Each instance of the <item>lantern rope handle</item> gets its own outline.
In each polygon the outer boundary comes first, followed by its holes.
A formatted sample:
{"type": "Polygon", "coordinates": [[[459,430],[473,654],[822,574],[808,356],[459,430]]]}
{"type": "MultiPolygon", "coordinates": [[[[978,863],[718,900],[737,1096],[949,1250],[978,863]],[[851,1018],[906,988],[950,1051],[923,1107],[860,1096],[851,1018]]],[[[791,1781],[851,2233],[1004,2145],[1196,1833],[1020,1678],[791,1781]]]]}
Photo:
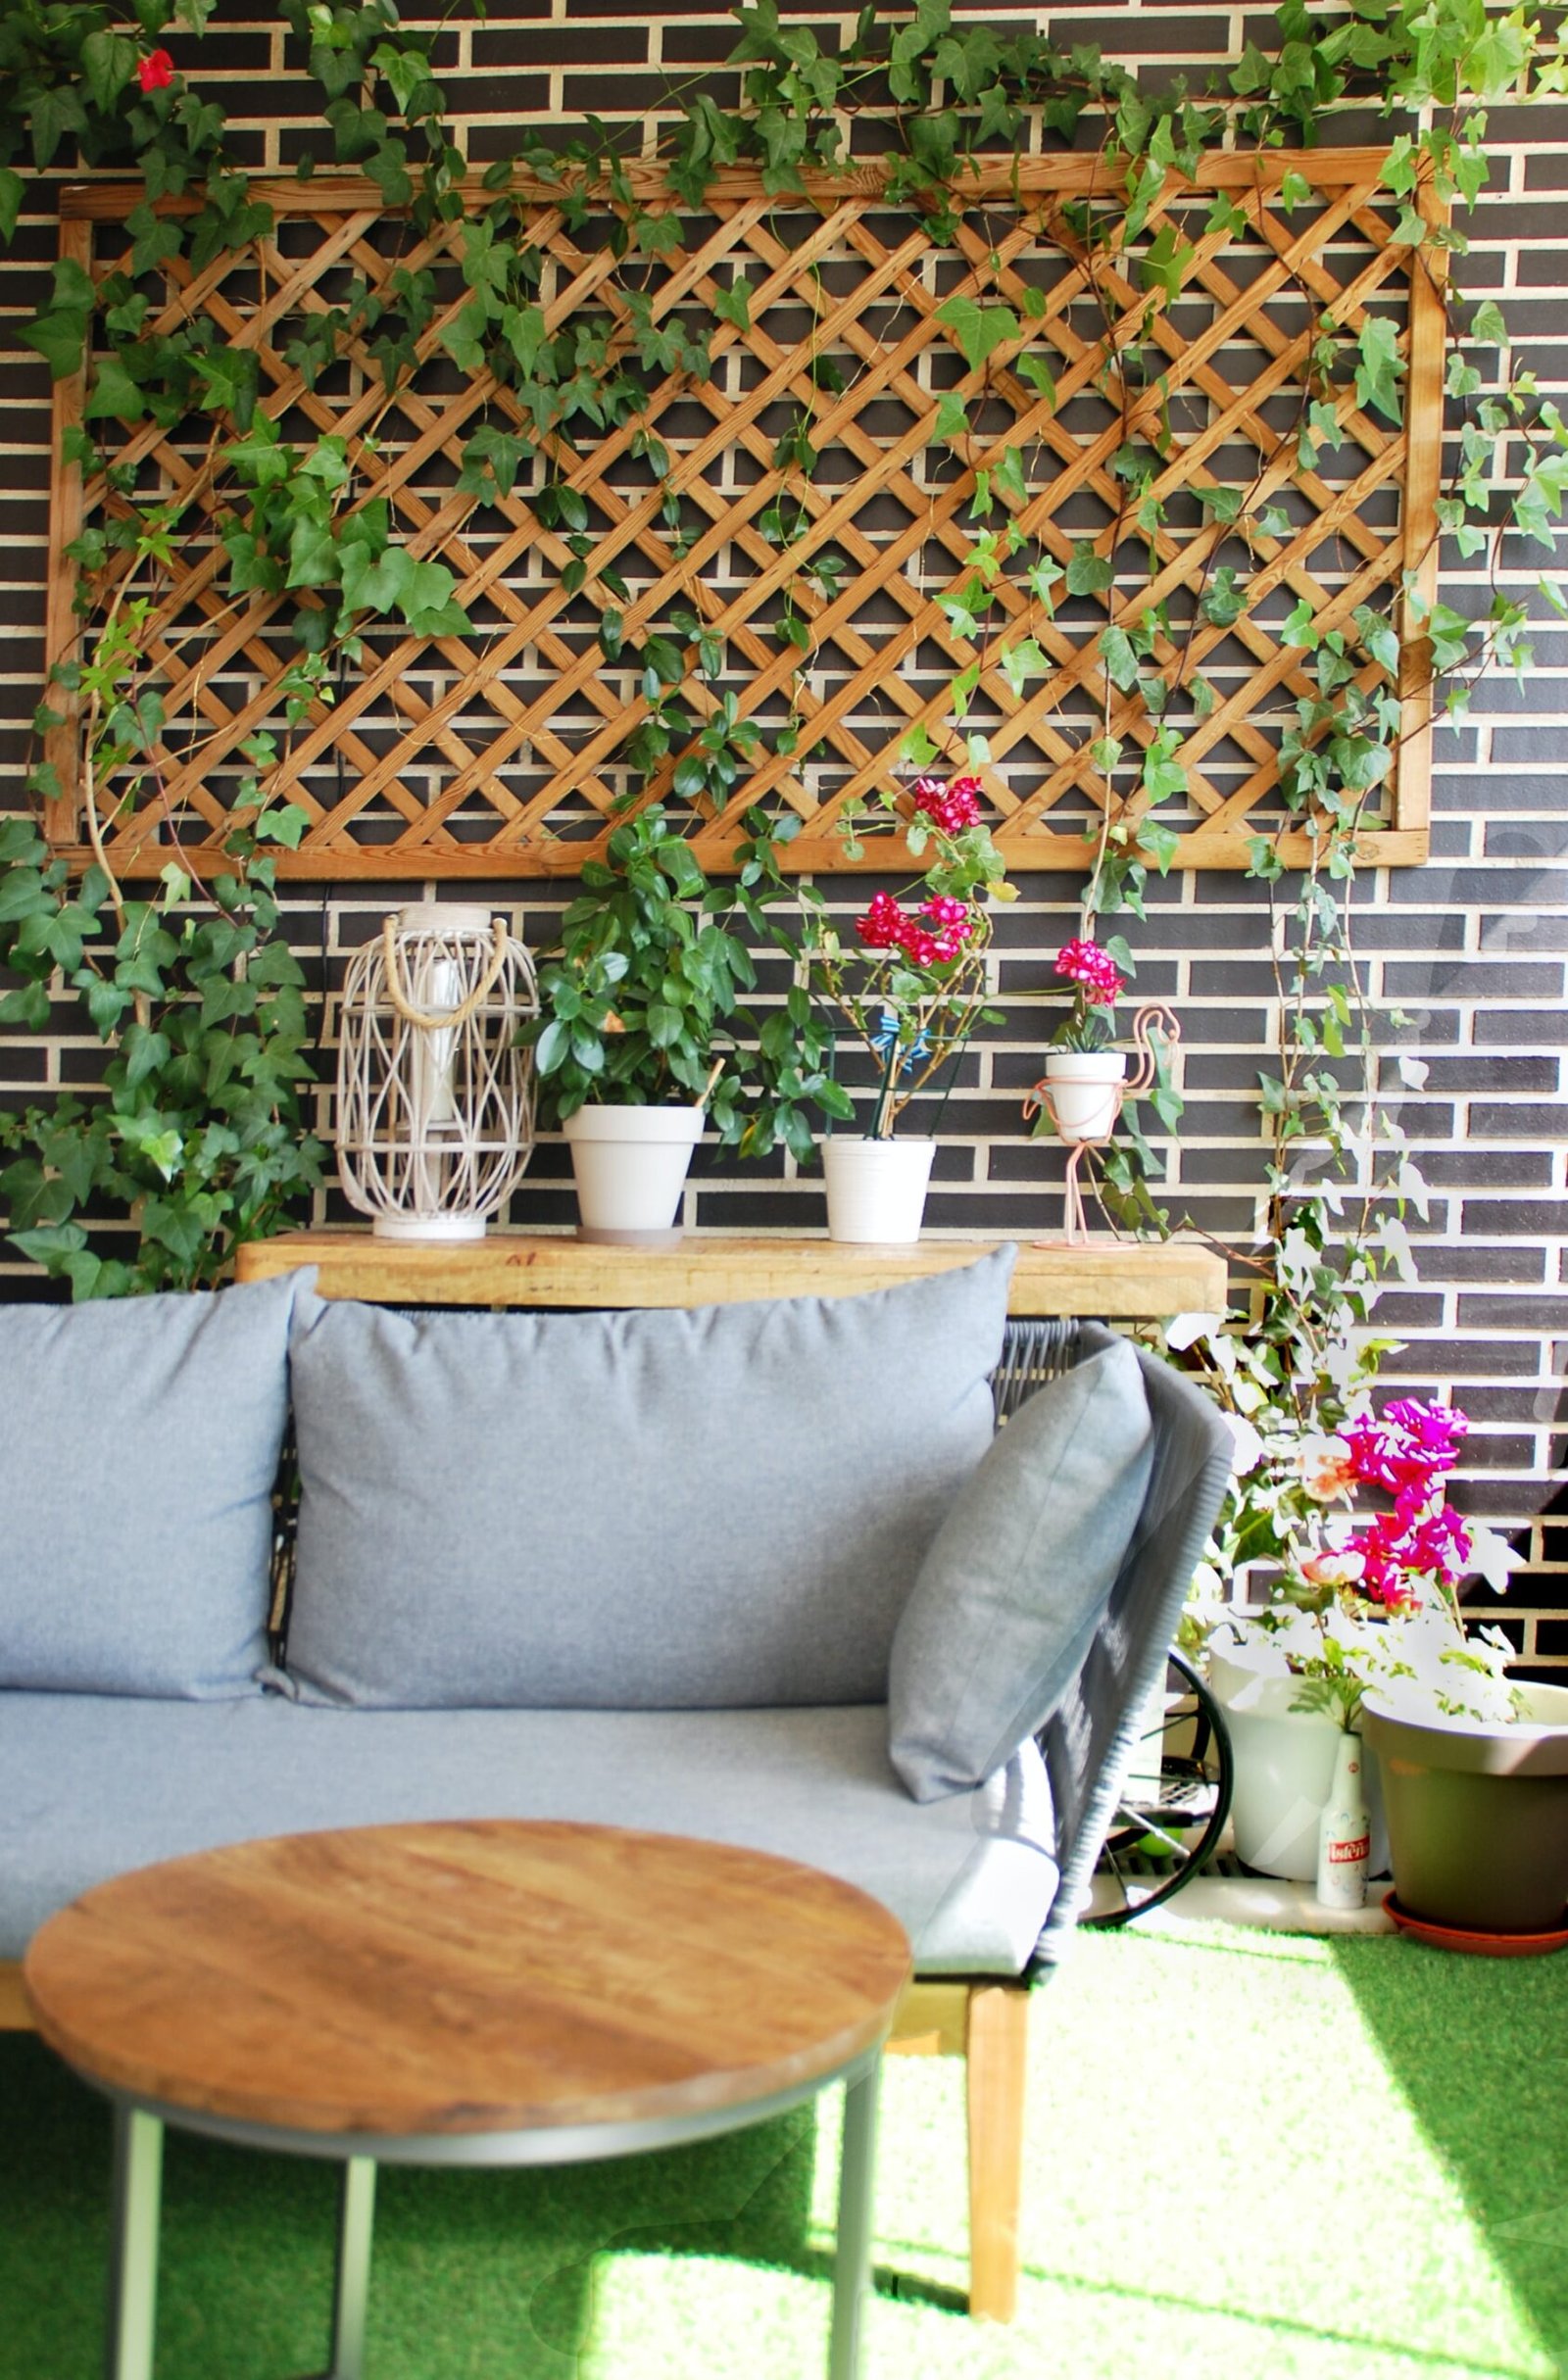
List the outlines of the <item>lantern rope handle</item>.
{"type": "Polygon", "coordinates": [[[382,936],[388,999],[396,1014],[407,1024],[428,1030],[453,1029],[467,1021],[486,999],[498,982],[507,960],[510,937],[506,922],[498,917],[491,919],[491,951],[482,976],[458,1005],[445,1014],[429,1015],[415,1008],[400,982],[398,972],[396,913],[388,913],[383,922],[382,936]]]}

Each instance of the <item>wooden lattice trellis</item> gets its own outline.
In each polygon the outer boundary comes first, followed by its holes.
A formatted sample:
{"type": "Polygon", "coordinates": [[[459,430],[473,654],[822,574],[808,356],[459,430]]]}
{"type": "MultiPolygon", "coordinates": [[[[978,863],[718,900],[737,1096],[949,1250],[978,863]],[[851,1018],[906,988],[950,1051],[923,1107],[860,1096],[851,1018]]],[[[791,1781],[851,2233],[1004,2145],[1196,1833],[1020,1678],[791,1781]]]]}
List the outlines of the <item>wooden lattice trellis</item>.
{"type": "MultiPolygon", "coordinates": [[[[1085,830],[1140,815],[1136,761],[1156,728],[1137,695],[1106,694],[1099,635],[1164,599],[1172,620],[1150,664],[1202,671],[1216,696],[1206,715],[1175,708],[1190,792],[1160,812],[1180,836],[1178,866],[1245,866],[1250,838],[1279,824],[1278,737],[1312,681],[1282,622],[1303,598],[1321,629],[1345,629],[1365,690],[1385,683],[1350,625],[1357,606],[1397,596],[1402,572],[1434,594],[1444,331],[1431,264],[1396,242],[1381,151],[1213,157],[1191,183],[1171,174],[1148,228],[1169,221],[1186,250],[1178,294],[1155,307],[1117,260],[1087,272],[1071,208],[1107,184],[1096,160],[1003,161],[966,185],[956,247],[936,246],[916,217],[889,209],[874,166],[782,201],[732,171],[646,274],[655,316],[710,326],[711,377],[656,380],[639,420],[669,452],[665,484],[639,459],[633,425],[551,445],[505,499],[484,506],[455,488],[465,444],[481,422],[516,426],[517,400],[489,374],[459,375],[438,338],[466,296],[455,267],[459,225],[416,238],[357,179],[255,182],[275,232],[194,272],[176,262],[150,332],[204,312],[227,344],[257,353],[264,410],[295,443],[331,431],[347,440],[359,502],[386,501],[398,539],[455,571],[473,627],[467,638],[374,625],[336,698],[297,729],[275,787],[312,820],[284,873],[322,880],[569,875],[599,844],[628,778],[620,753],[646,708],[634,655],[640,636],[685,605],[722,648],[722,666],[705,678],[691,650],[684,700],[699,724],[732,692],[764,747],[727,807],[690,806],[689,836],[707,865],[723,869],[746,802],[765,797],[802,814],[792,866],[844,867],[836,822],[846,801],[888,782],[916,724],[956,763],[964,733],[949,718],[953,681],[980,663],[964,725],[988,739],[983,780],[994,831],[1013,869],[1085,869],[1085,830]],[[368,345],[358,341],[314,391],[285,357],[291,323],[334,305],[348,280],[383,289],[396,267],[435,272],[441,301],[411,379],[389,399],[368,345]],[[1340,397],[1341,447],[1304,471],[1296,457],[1303,375],[1320,315],[1355,333],[1369,308],[1396,319],[1405,370],[1400,430],[1340,397]],[[1121,492],[1113,468],[1128,424],[1158,433],[1164,521],[1146,548],[1109,550],[1121,492]],[[1020,540],[982,644],[966,641],[941,603],[974,578],[977,536],[1013,520],[1020,540]],[[972,370],[939,308],[962,294],[1018,311],[1024,335],[972,370]],[[1031,556],[1065,562],[1086,540],[1116,566],[1108,589],[1043,607],[1022,580],[1031,556]],[[547,472],[586,500],[592,543],[584,586],[562,593],[568,547],[529,502],[547,472]],[[1242,547],[1199,492],[1221,485],[1288,514],[1290,527],[1242,547]],[[1195,616],[1198,595],[1229,555],[1248,568],[1248,609],[1223,629],[1195,616]],[[779,753],[798,655],[777,633],[786,602],[809,627],[812,655],[795,695],[798,742],[779,753]],[[819,461],[808,483],[774,465],[775,444],[806,408],[819,461]],[[971,517],[975,487],[1010,445],[1024,461],[1024,501],[995,483],[990,524],[971,517]],[[807,510],[804,536],[782,547],[762,524],[783,484],[807,510]],[[710,320],[714,295],[741,273],[751,280],[750,328],[710,320]],[[1158,377],[1124,391],[1118,359],[1137,340],[1158,352],[1158,377]],[[970,403],[973,434],[945,444],[935,429],[944,391],[970,403]],[[607,663],[596,625],[607,603],[624,612],[625,658],[607,663]],[[1015,686],[1004,656],[1033,636],[1050,667],[1015,686]],[[1127,755],[1106,786],[1089,751],[1107,726],[1127,755]],[[1012,367],[1025,350],[1050,363],[1054,403],[1012,367]],[[1247,230],[1203,228],[1223,188],[1247,230]],[[1287,174],[1310,184],[1311,200],[1281,203],[1287,174]],[[661,512],[669,487],[681,501],[678,532],[661,512]]],[[[291,598],[226,595],[217,527],[248,499],[211,466],[207,422],[110,437],[140,497],[159,489],[187,499],[175,569],[156,587],[152,647],[168,681],[160,798],[109,822],[108,850],[122,874],[156,875],[179,845],[202,862],[221,845],[248,737],[274,719],[291,598]]],[[[549,328],[591,307],[617,332],[626,320],[610,245],[564,225],[557,192],[527,192],[549,328]]],[[[1431,700],[1422,640],[1406,639],[1401,750],[1364,854],[1408,863],[1425,857],[1431,700]]],[[[123,499],[58,461],[63,431],[82,416],[86,380],[58,385],[51,530],[50,660],[76,650],[70,542],[123,499]]],[[[125,265],[129,192],[94,185],[64,194],[61,249],[99,277],[125,265]]],[[[50,737],[62,790],[48,825],[57,845],[83,845],[75,724],[50,737]]],[[[1310,846],[1293,830],[1282,852],[1298,863],[1310,846]]],[[[650,786],[667,799],[677,751],[650,786]]]]}

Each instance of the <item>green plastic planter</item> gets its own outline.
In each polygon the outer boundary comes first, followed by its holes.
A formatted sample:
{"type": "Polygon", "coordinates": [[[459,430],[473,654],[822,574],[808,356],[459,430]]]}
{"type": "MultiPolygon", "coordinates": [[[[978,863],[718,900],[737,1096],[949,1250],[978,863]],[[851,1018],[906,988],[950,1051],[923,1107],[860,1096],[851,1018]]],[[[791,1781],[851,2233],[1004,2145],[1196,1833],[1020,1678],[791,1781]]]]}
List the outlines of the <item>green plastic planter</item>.
{"type": "Polygon", "coordinates": [[[1568,1897],[1568,1687],[1522,1685],[1529,1717],[1512,1726],[1487,1725],[1472,1721],[1407,1718],[1369,1698],[1363,1706],[1362,1732],[1379,1763],[1397,1903],[1408,1913],[1437,1924],[1494,1933],[1544,1932],[1562,1924],[1568,1897]]]}

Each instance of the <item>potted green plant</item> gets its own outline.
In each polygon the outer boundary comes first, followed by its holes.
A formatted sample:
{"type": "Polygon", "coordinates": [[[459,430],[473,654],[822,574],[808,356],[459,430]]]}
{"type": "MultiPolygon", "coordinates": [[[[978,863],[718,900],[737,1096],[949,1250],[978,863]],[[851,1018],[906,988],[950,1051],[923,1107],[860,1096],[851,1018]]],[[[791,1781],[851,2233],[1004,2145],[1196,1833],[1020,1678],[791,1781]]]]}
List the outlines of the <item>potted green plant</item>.
{"type": "Polygon", "coordinates": [[[1064,1141],[1102,1141],[1113,1131],[1119,1109],[1118,1087],[1126,1080],[1127,1052],[1115,1045],[1115,1003],[1127,985],[1114,950],[1082,936],[1065,943],[1053,962],[1055,974],[1074,988],[1070,1016],[1054,1032],[1045,1053],[1042,1080],[1048,1091],[1052,1120],[1064,1141]]]}
{"type": "MultiPolygon", "coordinates": [[[[855,1241],[909,1242],[918,1237],[935,1146],[933,1138],[896,1140],[896,1126],[912,1101],[964,1047],[979,1023],[1002,1021],[987,1003],[987,953],[992,932],[991,901],[1015,897],[980,810],[978,779],[921,774],[906,790],[884,790],[879,799],[885,815],[870,830],[896,843],[920,870],[898,894],[879,890],[855,921],[856,945],[847,947],[821,903],[808,906],[803,947],[804,974],[813,1000],[847,1024],[873,1060],[875,1085],[867,1132],[861,1137],[830,1136],[822,1145],[830,1237],[855,1241]]],[[[865,851],[858,804],[845,820],[846,856],[858,860],[865,851]]]]}
{"type": "Polygon", "coordinates": [[[797,1001],[760,1018],[743,999],[758,985],[757,965],[744,929],[791,947],[769,920],[770,903],[785,890],[774,850],[795,829],[749,812],[735,885],[714,886],[661,805],[655,802],[620,821],[609,839],[606,860],[584,863],[581,894],[564,911],[556,952],[539,971],[540,1014],[523,1035],[534,1047],[542,1122],[562,1129],[571,1150],[582,1238],[618,1243],[667,1245],[680,1238],[674,1220],[695,1146],[710,1126],[721,1144],[759,1155],[780,1141],[800,1154],[812,1146],[807,1104],[849,1112],[849,1100],[825,1075],[828,1031],[797,1001]]]}
{"type": "Polygon", "coordinates": [[[1515,1682],[1505,1674],[1514,1649],[1497,1629],[1469,1626],[1458,1592],[1473,1572],[1500,1589],[1512,1557],[1493,1532],[1457,1514],[1446,1491],[1468,1422],[1458,1409],[1396,1398],[1377,1412],[1359,1395],[1331,1432],[1293,1432],[1273,1412],[1239,1444],[1243,1475],[1229,1530],[1237,1544],[1268,1534],[1276,1567],[1271,1603],[1251,1615],[1225,1614],[1208,1640],[1209,1682],[1226,1711],[1238,1761],[1234,1813],[1238,1853],[1248,1865],[1304,1881],[1313,1874],[1316,1827],[1343,1730],[1358,1731],[1375,1757],[1373,1870],[1392,1864],[1399,1920],[1506,1938],[1555,1932],[1568,1903],[1568,1689],[1515,1682]],[[1368,1493],[1383,1500],[1371,1514],[1357,1507],[1368,1493]]]}

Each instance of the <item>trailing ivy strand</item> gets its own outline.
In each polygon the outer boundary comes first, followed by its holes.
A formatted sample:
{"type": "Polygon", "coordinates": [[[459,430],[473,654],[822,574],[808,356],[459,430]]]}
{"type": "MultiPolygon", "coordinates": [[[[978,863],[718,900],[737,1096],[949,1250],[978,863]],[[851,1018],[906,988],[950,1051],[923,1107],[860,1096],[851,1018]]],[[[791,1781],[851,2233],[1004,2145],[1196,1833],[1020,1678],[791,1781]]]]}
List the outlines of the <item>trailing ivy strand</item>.
{"type": "MultiPolygon", "coordinates": [[[[1130,286],[1140,317],[1116,330],[1115,563],[1086,540],[1061,563],[1019,530],[1025,464],[1013,445],[974,474],[974,569],[943,602],[978,659],[955,676],[943,756],[983,766],[989,755],[965,709],[993,656],[1014,692],[1044,672],[1055,602],[1102,593],[1141,543],[1152,583],[1163,533],[1160,319],[1181,292],[1193,245],[1160,202],[1213,154],[1311,148],[1342,106],[1374,104],[1389,122],[1394,235],[1447,309],[1453,465],[1436,505],[1439,532],[1491,566],[1491,594],[1476,617],[1441,604],[1424,563],[1331,629],[1301,601],[1284,626],[1312,685],[1283,723],[1281,796],[1316,853],[1296,912],[1298,996],[1282,1000],[1287,1043],[1264,1101],[1283,1138],[1344,1147],[1344,1064],[1355,1054],[1354,968],[1341,921],[1363,830],[1406,735],[1401,639],[1423,642],[1458,717],[1480,668],[1528,664],[1530,601],[1509,584],[1511,535],[1552,550],[1568,474],[1568,428],[1528,378],[1483,362],[1508,342],[1499,309],[1449,298],[1465,209],[1485,186],[1488,107],[1568,87],[1561,45],[1533,9],[1467,0],[1365,0],[1324,15],[1286,0],[1272,50],[1254,44],[1204,78],[1149,82],[1089,45],[952,17],[945,0],[898,13],[869,6],[836,49],[763,0],[737,9],[739,105],[721,107],[709,76],[669,88],[653,129],[588,121],[559,141],[528,137],[474,183],[449,129],[430,26],[404,26],[392,0],[351,6],[278,0],[293,53],[320,89],[320,140],[298,168],[364,174],[407,227],[406,263],[301,321],[287,358],[311,391],[353,344],[372,357],[390,412],[433,336],[457,370],[510,392],[468,435],[457,491],[477,510],[508,499],[524,468],[568,599],[589,583],[594,530],[568,470],[575,438],[616,429],[653,476],[677,562],[694,539],[648,397],[670,374],[705,383],[720,333],[748,325],[752,286],[737,275],[703,309],[658,313],[653,278],[723,170],[745,165],[781,203],[852,167],[862,118],[891,148],[885,202],[954,243],[974,212],[978,168],[1049,144],[1101,143],[1093,188],[1063,215],[1108,326],[1130,286]],[[526,190],[544,186],[567,227],[608,221],[618,313],[548,321],[526,190]],[[446,225],[466,295],[447,310],[416,244],[446,225]],[[1003,635],[1009,589],[1028,600],[1032,633],[1003,635]]],[[[298,972],[280,938],[271,854],[307,823],[275,787],[294,733],[335,701],[383,628],[470,640],[476,633],[448,563],[405,545],[340,434],[285,435],[264,408],[258,359],[200,317],[161,324],[154,298],[169,276],[256,250],[275,226],[201,80],[201,45],[215,0],[12,0],[0,28],[0,236],[12,237],[32,176],[77,165],[140,176],[127,267],[99,284],[69,255],[24,338],[59,380],[90,365],[86,414],[60,461],[106,477],[116,504],[74,544],[80,640],[46,691],[30,793],[45,811],[65,794],[53,751],[76,737],[89,865],[76,878],[21,820],[0,847],[0,958],[20,980],[0,1000],[0,1023],[57,1031],[65,998],[105,1049],[102,1086],[0,1121],[4,1195],[19,1245],[85,1295],[220,1277],[233,1237],[285,1222],[316,1178],[319,1154],[301,1127],[307,1065],[298,972]],[[172,813],[161,766],[170,659],[155,618],[192,495],[144,489],[109,441],[201,421],[208,482],[226,491],[218,529],[224,600],[282,599],[296,640],[276,720],[247,743],[248,777],[220,876],[199,885],[172,857],[156,901],[128,901],[105,855],[113,828],[172,813]],[[87,1247],[86,1223],[120,1214],[140,1236],[135,1263],[105,1262],[87,1247]]],[[[733,807],[764,747],[787,757],[802,745],[817,613],[836,600],[845,561],[809,538],[818,411],[835,397],[833,358],[811,355],[808,392],[773,453],[783,485],[758,526],[789,563],[775,631],[788,684],[781,714],[762,725],[720,683],[725,655],[693,590],[631,631],[632,590],[609,565],[594,572],[604,663],[635,666],[642,705],[625,747],[634,802],[733,807]]],[[[1214,706],[1199,638],[1235,625],[1285,515],[1261,485],[1204,491],[1217,541],[1185,622],[1152,592],[1099,633],[1103,708],[1089,750],[1108,793],[1085,845],[1086,917],[1131,908],[1179,846],[1159,807],[1186,794],[1181,722],[1214,706]],[[1131,703],[1144,726],[1134,753],[1114,724],[1131,703]],[[1107,789],[1131,765],[1138,783],[1118,816],[1107,789]]],[[[1343,398],[1398,426],[1406,366],[1388,319],[1338,324],[1299,276],[1289,286],[1314,322],[1294,449],[1303,474],[1339,442],[1343,398]]],[[[1004,355],[1049,407],[1054,384],[999,274],[996,292],[949,296],[937,314],[983,383],[1004,355]]],[[[1149,1217],[1147,1148],[1135,1136],[1108,1184],[1149,1217]]],[[[944,396],[935,437],[969,453],[980,405],[944,396]]],[[[1251,867],[1271,889],[1284,872],[1278,837],[1258,835],[1251,867]]],[[[1236,199],[1216,190],[1203,236],[1238,228],[1236,199]]],[[[940,749],[916,728],[904,756],[921,770],[940,749]]],[[[200,711],[176,723],[192,757],[206,733],[200,711]]],[[[1287,172],[1279,204],[1304,205],[1311,185],[1287,172]]],[[[977,215],[998,242],[1009,209],[987,202],[977,215]]],[[[808,1135],[792,1092],[786,1141],[808,1135]]]]}

